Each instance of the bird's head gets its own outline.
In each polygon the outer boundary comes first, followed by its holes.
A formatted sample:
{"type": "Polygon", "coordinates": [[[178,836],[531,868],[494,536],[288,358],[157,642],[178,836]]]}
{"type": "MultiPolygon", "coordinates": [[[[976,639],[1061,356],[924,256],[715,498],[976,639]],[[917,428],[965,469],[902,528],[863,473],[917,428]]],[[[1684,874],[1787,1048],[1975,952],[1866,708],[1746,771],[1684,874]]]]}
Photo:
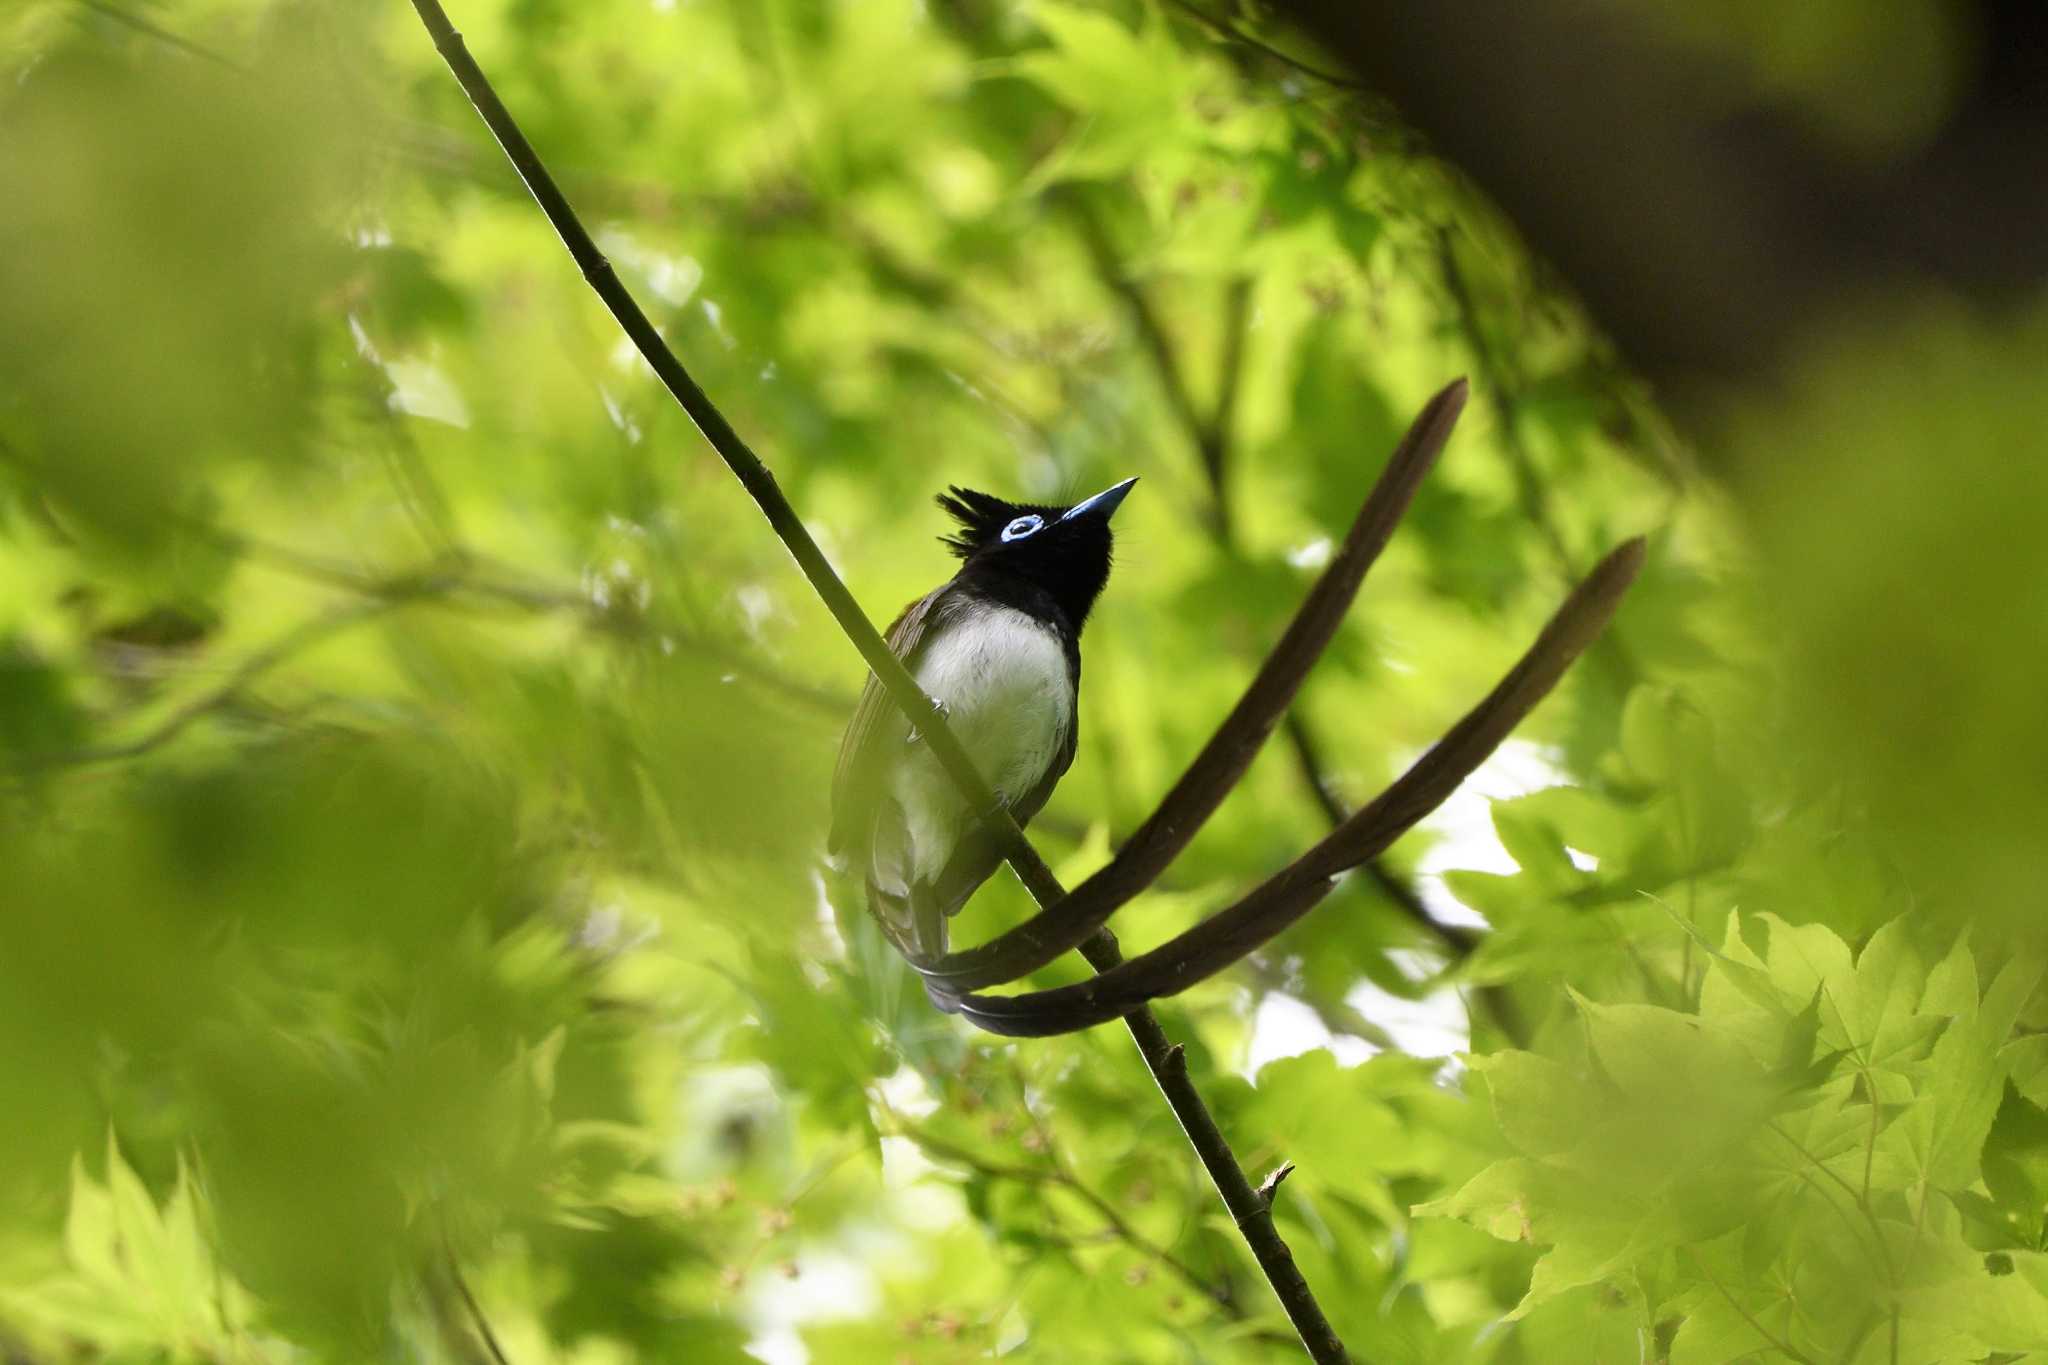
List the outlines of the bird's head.
{"type": "Polygon", "coordinates": [[[955,485],[937,499],[939,506],[960,523],[960,530],[942,541],[966,563],[962,571],[1014,576],[1050,592],[1077,631],[1107,580],[1112,558],[1111,517],[1137,479],[1132,477],[1072,506],[1019,504],[955,485]]]}

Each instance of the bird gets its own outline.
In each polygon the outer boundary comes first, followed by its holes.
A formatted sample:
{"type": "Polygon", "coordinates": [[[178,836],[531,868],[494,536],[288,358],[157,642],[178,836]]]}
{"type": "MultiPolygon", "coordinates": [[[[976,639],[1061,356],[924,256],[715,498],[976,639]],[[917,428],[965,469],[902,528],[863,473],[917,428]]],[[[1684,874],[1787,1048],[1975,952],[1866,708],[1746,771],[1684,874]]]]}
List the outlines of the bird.
{"type": "MultiPolygon", "coordinates": [[[[1112,570],[1111,518],[1137,480],[1133,477],[1069,506],[1016,503],[955,485],[935,500],[959,527],[940,541],[962,562],[950,580],[907,606],[886,632],[886,641],[942,715],[998,798],[1021,825],[1037,813],[1074,760],[1077,742],[1082,630],[1112,570]]],[[[871,672],[841,742],[834,774],[828,854],[864,878],[869,908],[900,945],[907,938],[925,958],[945,952],[945,922],[999,866],[1003,852],[916,730],[871,672]]]]}

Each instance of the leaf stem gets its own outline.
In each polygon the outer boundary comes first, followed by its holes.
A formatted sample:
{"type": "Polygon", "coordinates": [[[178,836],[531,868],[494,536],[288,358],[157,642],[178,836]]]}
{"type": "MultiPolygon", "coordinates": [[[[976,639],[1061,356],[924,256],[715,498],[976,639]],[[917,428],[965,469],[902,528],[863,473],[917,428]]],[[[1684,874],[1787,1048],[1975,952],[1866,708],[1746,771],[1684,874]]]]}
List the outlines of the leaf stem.
{"type": "Polygon", "coordinates": [[[1102,1219],[1108,1232],[1141,1254],[1167,1267],[1188,1285],[1235,1320],[1243,1320],[1247,1314],[1226,1286],[1214,1283],[1167,1248],[1151,1240],[1129,1223],[1110,1201],[1056,1162],[1045,1168],[988,1162],[967,1149],[896,1117],[897,1130],[932,1156],[959,1164],[987,1178],[1061,1188],[1070,1192],[1102,1219]]]}
{"type": "Polygon", "coordinates": [[[1800,1365],[1816,1365],[1812,1358],[1800,1351],[1787,1340],[1772,1332],[1739,1302],[1698,1255],[1689,1248],[1685,1248],[1686,1255],[1720,1294],[1730,1307],[1767,1343],[1800,1365]]]}

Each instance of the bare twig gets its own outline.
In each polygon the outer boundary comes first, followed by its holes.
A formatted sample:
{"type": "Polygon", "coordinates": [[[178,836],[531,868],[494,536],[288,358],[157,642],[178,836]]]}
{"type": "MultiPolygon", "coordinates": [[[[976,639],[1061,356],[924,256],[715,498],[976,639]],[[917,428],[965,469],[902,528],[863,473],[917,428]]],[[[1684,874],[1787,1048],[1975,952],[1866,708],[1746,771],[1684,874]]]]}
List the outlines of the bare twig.
{"type": "Polygon", "coordinates": [[[1225,43],[1241,45],[1318,81],[1337,88],[1356,91],[1365,88],[1355,77],[1323,70],[1304,61],[1230,23],[1211,15],[1190,0],[1167,0],[1171,5],[1225,43]]]}
{"type": "Polygon", "coordinates": [[[1436,233],[1438,254],[1445,285],[1450,294],[1458,323],[1500,421],[1501,445],[1508,460],[1524,515],[1535,525],[1562,576],[1575,575],[1574,557],[1553,514],[1546,491],[1524,439],[1517,410],[1520,398],[1520,383],[1501,363],[1484,331],[1476,298],[1457,253],[1451,229],[1439,226],[1436,233]]]}
{"type": "Polygon", "coordinates": [[[354,603],[303,622],[239,663],[222,683],[183,704],[138,736],[124,742],[28,757],[22,770],[30,772],[119,761],[143,755],[168,743],[201,718],[230,704],[241,692],[263,674],[331,636],[432,592],[430,584],[422,583],[405,592],[396,591],[362,602],[354,603]]]}
{"type": "Polygon", "coordinates": [[[494,1365],[510,1365],[509,1360],[459,1266],[451,1254],[447,1261],[447,1272],[456,1290],[474,1330],[483,1343],[494,1365]]]}
{"type": "Polygon", "coordinates": [[[80,7],[186,53],[235,71],[247,72],[248,68],[219,52],[163,27],[143,16],[102,0],[74,0],[80,7]]]}
{"type": "Polygon", "coordinates": [[[1746,1308],[1721,1282],[1695,1251],[1688,1247],[1683,1249],[1687,1257],[1721,1295],[1724,1301],[1759,1335],[1772,1347],[1800,1365],[1817,1365],[1810,1356],[1799,1350],[1788,1340],[1772,1332],[1746,1308]]]}
{"type": "Polygon", "coordinates": [[[1057,900],[1056,881],[980,774],[943,717],[916,684],[833,569],[770,472],[689,373],[622,282],[471,55],[438,0],[413,0],[414,7],[447,65],[495,137],[591,286],[659,379],[753,499],[838,624],[923,738],[928,748],[994,834],[1028,886],[1035,882],[1057,900]]]}
{"type": "MultiPolygon", "coordinates": [[[[1041,905],[1056,904],[1065,891],[978,772],[937,708],[925,696],[851,596],[767,470],[697,385],[618,278],[467,50],[438,0],[412,0],[416,11],[447,65],[501,145],[585,276],[660,379],[756,502],[821,599],[976,812],[984,814],[1023,883],[1041,905]]],[[[1350,1360],[1206,1106],[1188,1079],[1183,1057],[1148,1010],[1139,1009],[1125,1020],[1139,1048],[1313,1360],[1328,1365],[1350,1360]]],[[[1122,959],[1113,937],[1105,929],[1087,942],[1083,952],[1098,970],[1112,970],[1122,959]]]]}
{"type": "Polygon", "coordinates": [[[1279,1186],[1297,1169],[1292,1161],[1285,1161],[1268,1174],[1255,1191],[1270,1206],[1277,1195],[1279,1186]]]}
{"type": "Polygon", "coordinates": [[[1162,1264],[1233,1319],[1243,1320],[1247,1313],[1225,1286],[1214,1283],[1168,1249],[1140,1233],[1110,1201],[1056,1162],[1042,1167],[990,1162],[969,1150],[914,1125],[896,1119],[897,1130],[931,1156],[963,1166],[987,1178],[1065,1189],[1100,1216],[1107,1232],[1141,1254],[1162,1264]]]}
{"type": "MultiPolygon", "coordinates": [[[[737,645],[657,616],[602,607],[584,590],[524,578],[516,571],[456,545],[450,552],[436,603],[455,607],[470,598],[532,613],[560,613],[576,617],[590,629],[624,639],[666,641],[820,715],[842,717],[854,706],[853,696],[791,676],[737,645]]],[[[337,560],[190,519],[187,525],[225,550],[286,573],[370,597],[388,598],[394,585],[412,580],[377,577],[337,560]]]]}

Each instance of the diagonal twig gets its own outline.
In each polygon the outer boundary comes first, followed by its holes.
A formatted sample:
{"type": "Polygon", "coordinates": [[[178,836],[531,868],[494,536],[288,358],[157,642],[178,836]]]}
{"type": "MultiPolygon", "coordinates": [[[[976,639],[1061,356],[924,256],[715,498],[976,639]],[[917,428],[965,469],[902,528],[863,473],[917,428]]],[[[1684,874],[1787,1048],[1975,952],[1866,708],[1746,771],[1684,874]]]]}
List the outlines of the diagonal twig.
{"type": "Polygon", "coordinates": [[[1315,80],[1340,89],[1358,91],[1366,88],[1356,77],[1332,72],[1312,65],[1231,23],[1210,14],[1190,0],[1169,0],[1172,6],[1193,20],[1225,44],[1237,44],[1263,55],[1315,80]]]}
{"type": "Polygon", "coordinates": [[[930,699],[924,695],[837,575],[770,472],[681,363],[606,258],[475,61],[438,0],[413,0],[413,5],[441,55],[562,240],[580,270],[658,378],[753,499],[820,599],[980,817],[994,832],[1028,886],[1057,887],[1050,872],[981,775],[930,699]]]}
{"type": "Polygon", "coordinates": [[[475,1331],[485,1347],[493,1365],[510,1365],[509,1360],[479,1302],[472,1291],[458,1264],[450,1254],[448,1260],[447,1271],[475,1331]]]}
{"type": "MultiPolygon", "coordinates": [[[[993,794],[944,720],[856,603],[766,469],[699,387],[623,285],[468,51],[438,0],[413,0],[413,6],[444,61],[508,156],[585,276],[657,375],[756,502],[828,609],[975,810],[984,814],[1028,891],[1044,906],[1060,900],[1064,890],[993,794]]],[[[1350,1359],[1274,1225],[1270,1209],[1258,1196],[1188,1076],[1182,1049],[1170,1042],[1151,1011],[1139,1008],[1124,1019],[1143,1057],[1309,1354],[1320,1365],[1342,1365],[1350,1359]]],[[[1103,929],[1081,945],[1085,958],[1100,971],[1111,970],[1123,961],[1113,936],[1103,929]]]]}

